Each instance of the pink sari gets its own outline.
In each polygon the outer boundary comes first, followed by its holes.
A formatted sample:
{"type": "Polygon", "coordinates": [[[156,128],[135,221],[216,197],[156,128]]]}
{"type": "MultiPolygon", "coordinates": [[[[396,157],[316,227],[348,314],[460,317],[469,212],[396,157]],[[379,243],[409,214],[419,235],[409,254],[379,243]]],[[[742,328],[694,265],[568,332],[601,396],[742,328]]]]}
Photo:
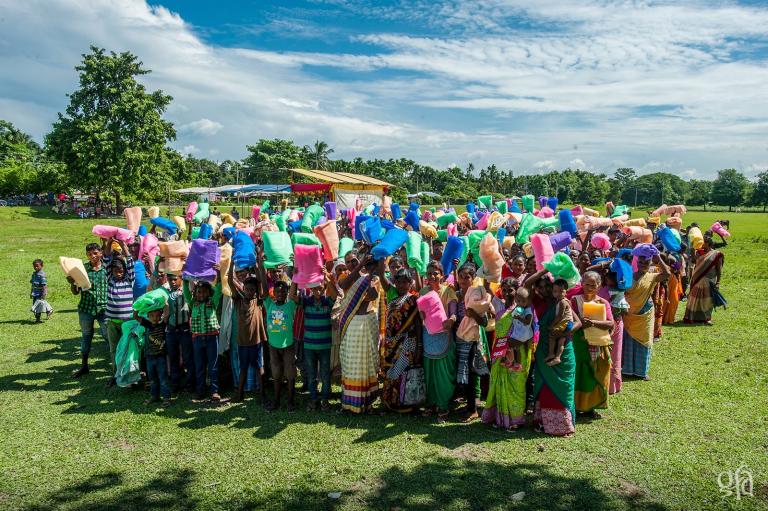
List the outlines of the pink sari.
{"type": "MultiPolygon", "coordinates": [[[[611,367],[609,389],[608,387],[609,394],[615,394],[620,392],[622,384],[622,372],[621,374],[622,364],[623,326],[623,317],[619,314],[614,314],[613,317],[615,326],[611,336],[613,343],[611,347],[611,355],[612,363],[611,367]]],[[[608,288],[604,286],[597,291],[599,296],[610,302],[610,294],[608,288]]]]}

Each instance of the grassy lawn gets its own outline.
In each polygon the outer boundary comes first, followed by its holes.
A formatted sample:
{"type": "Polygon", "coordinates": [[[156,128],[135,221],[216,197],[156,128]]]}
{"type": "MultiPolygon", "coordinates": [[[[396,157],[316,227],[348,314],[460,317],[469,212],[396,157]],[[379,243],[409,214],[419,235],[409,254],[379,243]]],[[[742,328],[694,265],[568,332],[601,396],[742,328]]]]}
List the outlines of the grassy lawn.
{"type": "Polygon", "coordinates": [[[602,421],[579,420],[572,439],[549,438],[526,430],[510,434],[479,425],[437,424],[416,417],[343,417],[333,413],[264,413],[254,400],[214,408],[193,403],[183,394],[166,411],[143,406],[148,390],[105,389],[107,345],[96,336],[91,374],[80,381],[69,377],[79,364],[79,332],[75,303],[58,265],[58,255],[82,256],[94,221],[53,218],[42,209],[0,208],[0,280],[2,345],[0,355],[0,509],[348,509],[538,509],[768,509],[768,376],[767,315],[768,216],[757,214],[690,213],[685,219],[708,225],[717,217],[730,217],[734,241],[727,248],[722,290],[730,306],[715,313],[715,327],[665,326],[663,340],[654,347],[650,382],[627,380],[621,393],[613,397],[602,421]],[[32,259],[44,258],[55,316],[43,325],[31,324],[28,295],[32,259]],[[748,465],[754,476],[755,497],[723,498],[717,484],[718,473],[748,465]],[[526,492],[521,501],[511,499],[517,492],[526,492]],[[329,492],[341,492],[339,499],[329,498],[329,492]]]}

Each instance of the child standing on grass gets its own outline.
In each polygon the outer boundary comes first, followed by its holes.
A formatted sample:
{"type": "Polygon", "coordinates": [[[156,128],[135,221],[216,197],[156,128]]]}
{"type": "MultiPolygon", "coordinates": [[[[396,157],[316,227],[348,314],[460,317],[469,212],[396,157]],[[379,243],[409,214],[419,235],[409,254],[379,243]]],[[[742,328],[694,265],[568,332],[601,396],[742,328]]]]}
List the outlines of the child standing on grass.
{"type": "MultiPolygon", "coordinates": [[[[266,313],[266,325],[270,355],[270,367],[272,375],[275,395],[273,402],[266,405],[267,412],[278,409],[280,405],[282,382],[286,378],[288,383],[287,404],[288,411],[295,411],[294,392],[296,373],[296,363],[295,346],[293,334],[293,325],[296,308],[295,301],[287,301],[288,293],[288,283],[282,280],[277,280],[273,287],[274,298],[268,296],[264,302],[266,313]]],[[[263,292],[268,293],[265,281],[263,292]]]]}
{"type": "Polygon", "coordinates": [[[205,398],[206,390],[206,368],[210,384],[209,389],[212,402],[221,402],[221,397],[218,391],[218,354],[220,326],[217,315],[217,310],[222,297],[219,264],[213,265],[217,272],[217,283],[214,287],[210,282],[202,281],[192,284],[187,281],[183,283],[184,300],[190,305],[191,313],[191,327],[196,375],[196,397],[199,401],[205,398]]]}
{"type": "Polygon", "coordinates": [[[106,312],[107,334],[110,349],[111,367],[111,377],[106,384],[109,388],[116,384],[116,348],[122,334],[122,323],[133,318],[133,286],[135,278],[133,259],[124,241],[118,241],[121,253],[125,255],[125,259],[117,255],[113,255],[112,243],[115,241],[111,239],[107,242],[106,256],[111,258],[107,288],[106,312]]]}
{"type": "Polygon", "coordinates": [[[30,281],[31,286],[32,312],[35,314],[35,323],[41,323],[41,316],[44,311],[46,314],[46,319],[49,319],[53,312],[53,310],[46,300],[47,294],[47,280],[46,275],[43,269],[43,263],[42,259],[35,259],[33,262],[33,272],[30,281]]]}
{"type": "Polygon", "coordinates": [[[320,408],[326,412],[330,407],[328,400],[330,396],[331,378],[330,366],[332,337],[331,314],[335,301],[325,295],[325,285],[328,277],[326,273],[326,282],[308,286],[311,292],[310,296],[298,294],[297,284],[292,284],[290,296],[293,301],[304,310],[304,329],[303,336],[305,369],[310,401],[307,407],[308,411],[315,411],[318,406],[318,376],[322,384],[322,391],[320,395],[320,408]]]}
{"type": "Polygon", "coordinates": [[[147,375],[151,383],[149,399],[145,400],[144,405],[159,402],[162,394],[162,407],[168,407],[171,403],[171,393],[168,383],[166,357],[166,332],[168,312],[167,304],[165,310],[159,309],[147,312],[147,319],[140,317],[139,321],[146,330],[145,345],[145,352],[147,371],[147,375]]]}
{"type": "Polygon", "coordinates": [[[184,380],[185,390],[191,393],[196,390],[195,380],[196,376],[192,336],[190,328],[190,310],[182,289],[182,277],[178,275],[168,275],[169,288],[168,305],[169,309],[166,345],[169,357],[170,380],[173,391],[179,392],[182,382],[182,370],[181,361],[186,376],[184,380]]]}
{"type": "Polygon", "coordinates": [[[232,298],[237,320],[237,345],[240,368],[237,392],[234,402],[243,401],[248,372],[250,366],[259,376],[259,393],[263,405],[264,399],[264,389],[263,346],[267,338],[264,322],[262,287],[260,281],[257,277],[250,275],[241,282],[237,275],[237,271],[229,271],[230,286],[233,290],[232,298]]]}

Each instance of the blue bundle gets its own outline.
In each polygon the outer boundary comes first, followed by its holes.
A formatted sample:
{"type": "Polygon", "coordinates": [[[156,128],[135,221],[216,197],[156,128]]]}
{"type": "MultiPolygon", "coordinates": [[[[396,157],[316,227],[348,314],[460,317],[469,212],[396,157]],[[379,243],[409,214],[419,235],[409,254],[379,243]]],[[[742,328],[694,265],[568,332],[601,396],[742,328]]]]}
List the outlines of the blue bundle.
{"type": "Polygon", "coordinates": [[[138,229],[137,235],[140,236],[144,236],[148,233],[147,228],[145,225],[140,225],[138,229]]]}
{"type": "Polygon", "coordinates": [[[522,213],[522,212],[516,200],[513,200],[510,208],[508,208],[508,212],[515,213],[522,213]]]}
{"type": "Polygon", "coordinates": [[[379,260],[384,259],[394,254],[405,244],[409,236],[408,231],[397,228],[389,229],[381,240],[371,251],[371,253],[375,260],[379,260]]]}
{"type": "Polygon", "coordinates": [[[248,268],[252,267],[256,264],[255,245],[252,239],[246,232],[241,230],[242,231],[237,231],[234,237],[232,260],[236,268],[248,268]]]}
{"type": "Polygon", "coordinates": [[[372,245],[378,242],[383,236],[383,231],[379,217],[373,216],[367,219],[361,226],[361,233],[364,241],[367,243],[372,245]]]}
{"type": "Polygon", "coordinates": [[[287,223],[287,227],[288,231],[293,232],[299,232],[301,231],[302,219],[287,223]]]}
{"type": "Polygon", "coordinates": [[[227,227],[222,230],[223,234],[227,240],[231,240],[235,235],[236,229],[235,227],[227,227]]]}
{"type": "Polygon", "coordinates": [[[203,239],[205,240],[210,239],[213,233],[213,227],[207,223],[203,223],[200,227],[198,234],[198,239],[203,239]]]}
{"type": "Polygon", "coordinates": [[[394,224],[391,220],[387,219],[380,219],[381,227],[386,231],[388,231],[396,227],[394,224]]]}
{"type": "Polygon", "coordinates": [[[679,239],[673,234],[670,228],[664,227],[660,227],[657,231],[658,236],[665,249],[670,252],[676,252],[680,251],[681,243],[679,239]]]}
{"type": "Polygon", "coordinates": [[[560,224],[560,230],[568,232],[575,237],[577,233],[577,228],[575,220],[572,213],[569,209],[563,209],[558,212],[558,216],[560,224]]]}
{"type": "Polygon", "coordinates": [[[381,210],[380,205],[376,204],[374,204],[373,207],[372,216],[379,216],[380,208],[381,210]]]}
{"type": "Polygon", "coordinates": [[[409,210],[412,211],[418,211],[420,206],[419,205],[418,203],[412,202],[411,202],[409,206],[409,210]]]}
{"type": "Polygon", "coordinates": [[[454,236],[449,236],[444,247],[441,262],[445,275],[450,275],[454,268],[454,260],[459,259],[460,261],[465,245],[461,238],[454,236]]]}
{"type": "Polygon", "coordinates": [[[401,218],[402,214],[400,206],[398,203],[392,203],[391,208],[392,216],[393,220],[397,220],[401,218]]]}
{"type": "Polygon", "coordinates": [[[554,211],[556,211],[559,203],[559,199],[556,197],[550,197],[547,202],[548,207],[554,211]]]}
{"type": "Polygon", "coordinates": [[[405,217],[405,221],[415,232],[419,232],[419,222],[420,218],[416,210],[410,210],[405,217]]]}
{"type": "Polygon", "coordinates": [[[616,273],[617,286],[619,290],[626,290],[631,288],[633,284],[633,273],[632,266],[626,261],[620,258],[615,258],[610,266],[610,271],[616,273]]]}
{"type": "Polygon", "coordinates": [[[503,244],[505,238],[507,233],[506,228],[502,227],[500,227],[497,232],[497,238],[498,242],[503,244]]]}
{"type": "Polygon", "coordinates": [[[354,237],[355,241],[363,240],[362,228],[362,224],[367,221],[371,217],[367,215],[359,215],[355,217],[354,232],[354,237]]]}
{"type": "Polygon", "coordinates": [[[472,202],[466,204],[466,211],[471,215],[473,215],[475,213],[476,207],[474,203],[472,202]]]}
{"type": "Polygon", "coordinates": [[[162,217],[156,217],[150,219],[150,223],[164,230],[172,235],[176,234],[178,228],[176,224],[170,219],[162,217]]]}

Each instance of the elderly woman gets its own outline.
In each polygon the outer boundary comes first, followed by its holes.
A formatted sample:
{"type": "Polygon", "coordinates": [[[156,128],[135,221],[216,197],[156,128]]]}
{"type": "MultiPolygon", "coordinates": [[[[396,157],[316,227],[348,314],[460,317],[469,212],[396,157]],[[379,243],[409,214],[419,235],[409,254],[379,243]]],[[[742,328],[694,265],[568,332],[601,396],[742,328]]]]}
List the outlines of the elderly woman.
{"type": "Polygon", "coordinates": [[[632,287],[626,292],[625,298],[629,304],[629,310],[624,319],[624,330],[622,356],[622,374],[641,377],[646,380],[650,379],[648,375],[650,364],[654,332],[655,311],[652,296],[656,285],[667,280],[670,273],[668,266],[663,262],[657,251],[652,257],[637,255],[637,270],[634,275],[632,287]],[[649,271],[652,262],[657,266],[658,272],[649,271]]]}
{"type": "Polygon", "coordinates": [[[711,317],[714,306],[712,295],[712,288],[719,289],[724,261],[724,255],[714,248],[714,242],[711,236],[705,236],[702,249],[696,253],[691,277],[690,288],[684,318],[685,323],[702,323],[711,324],[711,317]]]}
{"type": "Polygon", "coordinates": [[[574,332],[572,341],[576,362],[574,399],[576,411],[582,413],[590,413],[594,419],[601,417],[595,409],[607,409],[612,361],[611,358],[611,332],[614,327],[613,317],[610,303],[598,295],[598,290],[602,282],[601,276],[596,271],[586,271],[582,277],[582,294],[574,296],[571,300],[572,307],[583,327],[574,332]],[[601,307],[605,312],[603,317],[595,318],[593,314],[585,313],[586,309],[594,310],[601,307]]]}
{"type": "MultiPolygon", "coordinates": [[[[533,292],[533,307],[539,319],[539,339],[535,352],[533,387],[534,409],[534,422],[536,430],[554,436],[571,436],[575,430],[575,410],[574,401],[575,379],[575,363],[574,350],[571,342],[566,342],[559,364],[550,366],[545,363],[549,350],[549,343],[557,340],[549,338],[549,329],[556,316],[557,304],[552,295],[552,282],[545,269],[531,275],[525,282],[525,287],[533,292]]],[[[578,318],[574,318],[574,329],[579,329],[578,318]]]]}

